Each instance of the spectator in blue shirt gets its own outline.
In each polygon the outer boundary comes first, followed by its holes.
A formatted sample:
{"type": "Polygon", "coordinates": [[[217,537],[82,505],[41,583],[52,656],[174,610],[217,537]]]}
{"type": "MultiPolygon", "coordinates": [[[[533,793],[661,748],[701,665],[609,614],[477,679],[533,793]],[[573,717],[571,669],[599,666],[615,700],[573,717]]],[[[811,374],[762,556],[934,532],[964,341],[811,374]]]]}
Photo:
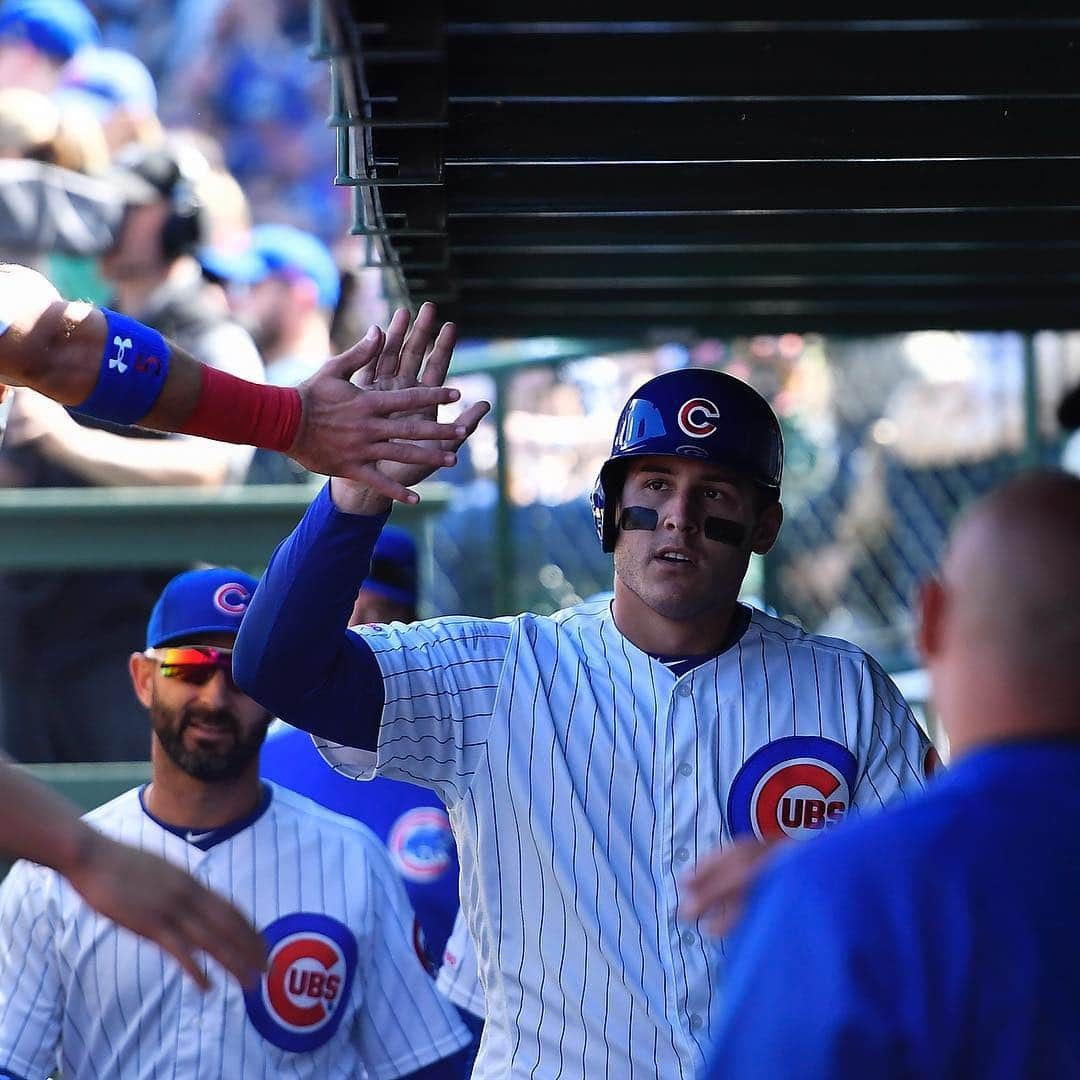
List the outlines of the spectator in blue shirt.
{"type": "Polygon", "coordinates": [[[940,1080],[1060,1080],[1080,1073],[1080,837],[1070,826],[1080,815],[1080,479],[1063,472],[1030,472],[999,487],[964,517],[955,530],[940,574],[922,589],[919,643],[951,743],[954,766],[925,793],[902,807],[778,854],[758,883],[729,949],[725,1015],[708,1078],[940,1080]]]}

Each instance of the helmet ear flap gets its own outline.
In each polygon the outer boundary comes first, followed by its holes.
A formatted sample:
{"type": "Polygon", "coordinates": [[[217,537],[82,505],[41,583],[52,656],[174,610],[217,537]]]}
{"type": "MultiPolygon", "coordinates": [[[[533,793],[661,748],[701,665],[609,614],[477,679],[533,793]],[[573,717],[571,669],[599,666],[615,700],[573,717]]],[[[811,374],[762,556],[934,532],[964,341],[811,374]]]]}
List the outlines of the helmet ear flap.
{"type": "Polygon", "coordinates": [[[608,554],[614,551],[618,529],[616,518],[616,510],[627,468],[628,462],[613,460],[608,460],[601,469],[593,488],[591,499],[594,523],[603,551],[608,554]]]}

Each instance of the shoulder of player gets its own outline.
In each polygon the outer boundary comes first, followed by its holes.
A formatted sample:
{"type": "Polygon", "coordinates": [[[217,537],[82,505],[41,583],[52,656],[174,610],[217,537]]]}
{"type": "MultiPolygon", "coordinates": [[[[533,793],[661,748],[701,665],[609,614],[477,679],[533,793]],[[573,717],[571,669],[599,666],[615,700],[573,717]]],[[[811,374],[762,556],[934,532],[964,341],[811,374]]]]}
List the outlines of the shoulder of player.
{"type": "Polygon", "coordinates": [[[875,674],[884,675],[884,671],[873,657],[861,647],[847,640],[808,632],[792,622],[768,614],[756,608],[752,608],[751,622],[742,639],[744,646],[757,635],[765,644],[788,650],[803,650],[832,656],[844,663],[858,667],[865,666],[875,674]]]}
{"type": "Polygon", "coordinates": [[[511,636],[516,619],[509,617],[489,619],[457,615],[451,615],[418,621],[413,623],[365,624],[351,628],[352,632],[361,635],[368,646],[376,652],[406,647],[412,650],[422,651],[450,643],[462,647],[481,646],[487,642],[503,643],[511,636]]]}
{"type": "Polygon", "coordinates": [[[308,837],[317,832],[325,838],[335,837],[341,839],[347,846],[354,845],[357,850],[382,847],[382,843],[370,828],[357,819],[335,812],[307,797],[264,778],[263,782],[272,789],[271,812],[278,821],[287,820],[295,821],[302,826],[303,834],[308,837]]]}
{"type": "Polygon", "coordinates": [[[127,790],[105,803],[84,814],[84,820],[105,832],[110,832],[118,828],[133,817],[142,815],[144,811],[140,799],[142,785],[127,790]]]}

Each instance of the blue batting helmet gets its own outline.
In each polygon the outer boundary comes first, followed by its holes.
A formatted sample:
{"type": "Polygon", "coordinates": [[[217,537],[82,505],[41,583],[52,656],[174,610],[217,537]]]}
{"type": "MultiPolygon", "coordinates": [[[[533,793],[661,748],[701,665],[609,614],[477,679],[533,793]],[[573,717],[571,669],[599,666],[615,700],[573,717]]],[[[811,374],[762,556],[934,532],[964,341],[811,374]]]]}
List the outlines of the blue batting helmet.
{"type": "Polygon", "coordinates": [[[778,419],[767,401],[752,387],[731,375],[708,369],[688,368],[667,372],[648,381],[633,394],[619,416],[610,456],[601,469],[592,494],[594,520],[604,551],[614,551],[617,528],[614,512],[626,466],[624,459],[641,456],[689,457],[715,462],[745,473],[753,482],[779,497],[783,463],[783,441],[778,419]]]}

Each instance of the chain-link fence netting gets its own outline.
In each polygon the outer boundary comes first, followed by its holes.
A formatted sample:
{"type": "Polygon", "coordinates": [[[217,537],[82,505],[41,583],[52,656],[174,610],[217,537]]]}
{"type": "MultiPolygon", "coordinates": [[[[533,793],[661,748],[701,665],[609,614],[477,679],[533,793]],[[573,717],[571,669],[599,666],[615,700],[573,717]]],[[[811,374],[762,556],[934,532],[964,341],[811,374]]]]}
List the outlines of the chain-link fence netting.
{"type": "MultiPolygon", "coordinates": [[[[776,548],[766,559],[755,559],[743,593],[816,632],[834,634],[862,644],[894,671],[915,664],[911,643],[912,605],[918,582],[934,568],[951,522],[967,503],[1028,462],[1056,463],[1063,445],[1054,410],[1066,389],[1080,380],[1080,334],[1043,334],[1026,341],[1021,335],[928,332],[864,339],[788,335],[660,348],[521,370],[503,380],[508,507],[503,534],[498,526],[495,421],[486,420],[457,467],[443,476],[455,486],[453,502],[432,524],[426,612],[500,614],[518,610],[549,612],[611,587],[611,563],[594,536],[588,493],[607,453],[620,406],[634,388],[659,371],[687,364],[717,367],[746,379],[769,398],[782,421],[787,455],[783,497],[786,521],[776,548]],[[499,565],[512,566],[512,581],[495,588],[499,565]],[[495,611],[497,595],[507,596],[506,611],[495,611]],[[500,561],[499,544],[508,545],[509,555],[500,561]]],[[[494,380],[473,375],[461,384],[467,398],[491,396],[494,380]]]]}

